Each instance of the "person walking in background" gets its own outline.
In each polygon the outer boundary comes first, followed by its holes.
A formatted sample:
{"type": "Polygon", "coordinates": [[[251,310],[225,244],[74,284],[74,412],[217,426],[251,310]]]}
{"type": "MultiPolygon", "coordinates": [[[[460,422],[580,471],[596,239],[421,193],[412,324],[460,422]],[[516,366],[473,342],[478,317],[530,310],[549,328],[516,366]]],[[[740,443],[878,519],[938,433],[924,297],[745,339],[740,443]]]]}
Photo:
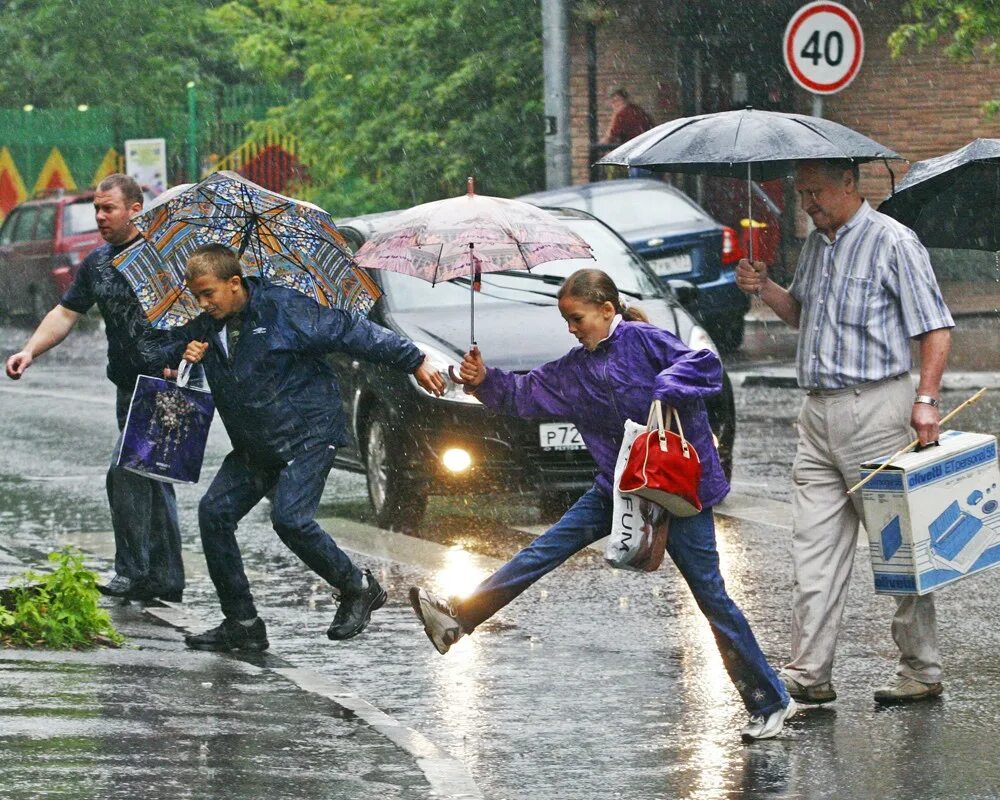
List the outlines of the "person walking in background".
{"type": "Polygon", "coordinates": [[[610,103],[612,110],[612,116],[601,143],[608,145],[619,145],[632,139],[653,127],[653,121],[647,112],[631,100],[628,92],[622,88],[618,88],[610,93],[610,103]]]}
{"type": "MultiPolygon", "coordinates": [[[[786,291],[770,279],[764,262],[739,261],[736,276],[740,288],[761,298],[785,323],[798,330],[797,378],[806,395],[798,420],[799,436],[793,470],[793,524],[792,547],[794,574],[790,660],[780,673],[791,696],[802,703],[821,704],[837,699],[832,680],[835,647],[844,611],[863,509],[860,496],[846,492],[858,479],[860,464],[868,458],[897,451],[911,440],[913,428],[922,444],[937,441],[940,416],[937,405],[954,322],[944,303],[926,251],[912,231],[870,207],[859,193],[859,167],[850,161],[801,161],[796,171],[795,186],[803,207],[817,227],[805,241],[792,285],[786,291]],[[920,375],[915,396],[910,378],[912,338],[920,344],[920,375]]],[[[873,693],[878,703],[924,700],[941,694],[942,687],[933,595],[898,597],[891,633],[901,653],[895,677],[873,693]]]]}
{"type": "Polygon", "coordinates": [[[703,461],[699,493],[704,509],[695,516],[670,518],[667,549],[710,624],[726,669],[751,717],[741,734],[749,740],[776,736],[796,709],[775,672],[768,664],[742,612],[729,597],[720,572],[712,507],[730,491],[714,446],[704,399],[722,390],[722,366],[717,356],[708,350],[692,351],[672,334],[646,323],[641,310],[623,307],[616,286],[605,272],[586,268],[569,275],[558,292],[558,308],[580,345],[561,358],[522,375],[486,367],[477,348],[466,354],[459,371],[467,389],[489,409],[516,417],[557,417],[575,424],[599,468],[595,483],[554,526],[478,586],[468,598],[447,600],[419,586],[410,589],[410,601],[433,645],[442,654],[570,556],[611,532],[613,477],[626,419],[645,420],[653,398],[676,407],[685,433],[703,461]]]}
{"type": "MultiPolygon", "coordinates": [[[[115,256],[142,239],[130,217],[142,210],[144,196],[139,186],[129,175],[113,174],[100,181],[93,199],[98,230],[106,243],[85,257],[70,288],[59,303],[44,318],[22,349],[7,359],[6,374],[17,381],[38,357],[64,340],[84,314],[96,303],[104,320],[108,344],[107,376],[117,388],[116,407],[119,431],[124,427],[137,377],[141,374],[159,375],[165,365],[157,345],[165,334],[152,329],[131,287],[110,263],[115,256]]],[[[140,600],[161,599],[180,602],[185,583],[174,489],[170,484],[150,479],[113,465],[108,470],[106,482],[115,541],[115,575],[98,589],[106,595],[140,600]]]]}
{"type": "Polygon", "coordinates": [[[369,570],[360,570],[314,519],[337,448],[346,441],[345,420],[334,373],[323,356],[339,350],[409,372],[430,393],[440,395],[445,388],[442,376],[426,364],[424,355],[412,342],[353,313],[324,307],[295,290],[243,276],[238,256],[224,245],[198,247],[188,259],[186,277],[188,287],[204,313],[172,333],[171,349],[191,363],[203,363],[218,411],[233,444],[199,506],[199,523],[205,558],[225,616],[221,625],[185,639],[192,649],[261,651],[269,648],[264,621],[258,617],[235,535],[238,523],[265,495],[271,498],[271,521],[281,541],[316,573],[339,591],[339,607],[326,635],[333,640],[345,640],[360,634],[387,595],[369,570]]]}

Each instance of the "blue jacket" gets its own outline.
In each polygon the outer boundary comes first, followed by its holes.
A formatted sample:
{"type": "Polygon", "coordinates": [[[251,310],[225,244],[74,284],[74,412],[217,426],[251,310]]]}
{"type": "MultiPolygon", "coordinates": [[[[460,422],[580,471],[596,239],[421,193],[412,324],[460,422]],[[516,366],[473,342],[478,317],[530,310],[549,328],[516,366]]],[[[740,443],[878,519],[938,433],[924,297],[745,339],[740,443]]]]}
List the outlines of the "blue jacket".
{"type": "Polygon", "coordinates": [[[335,374],[323,356],[337,350],[413,373],[423,360],[423,354],[412,342],[356,314],[323,307],[298,291],[245,277],[249,297],[242,313],[243,322],[234,360],[231,364],[220,341],[220,324],[205,313],[172,333],[172,363],[177,364],[187,343],[193,340],[210,342],[202,362],[217,408],[235,449],[258,460],[290,462],[298,453],[313,446],[346,444],[346,422],[335,374]]]}

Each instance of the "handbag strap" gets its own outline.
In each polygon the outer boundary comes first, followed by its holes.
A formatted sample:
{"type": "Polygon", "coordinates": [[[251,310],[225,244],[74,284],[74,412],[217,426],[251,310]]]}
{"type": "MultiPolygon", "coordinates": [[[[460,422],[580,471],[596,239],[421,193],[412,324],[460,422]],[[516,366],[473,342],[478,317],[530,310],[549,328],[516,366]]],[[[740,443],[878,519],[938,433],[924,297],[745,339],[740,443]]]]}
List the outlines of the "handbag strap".
{"type": "Polygon", "coordinates": [[[177,372],[176,385],[181,388],[187,387],[191,372],[193,368],[193,364],[183,359],[179,364],[177,372]]]}
{"type": "MultiPolygon", "coordinates": [[[[654,399],[651,404],[647,422],[647,431],[654,431],[654,422],[658,433],[660,450],[664,452],[668,450],[665,421],[662,409],[662,400],[654,399]]],[[[669,406],[669,414],[676,425],[681,444],[684,458],[690,458],[689,444],[685,437],[679,415],[675,406],[669,406]]]]}

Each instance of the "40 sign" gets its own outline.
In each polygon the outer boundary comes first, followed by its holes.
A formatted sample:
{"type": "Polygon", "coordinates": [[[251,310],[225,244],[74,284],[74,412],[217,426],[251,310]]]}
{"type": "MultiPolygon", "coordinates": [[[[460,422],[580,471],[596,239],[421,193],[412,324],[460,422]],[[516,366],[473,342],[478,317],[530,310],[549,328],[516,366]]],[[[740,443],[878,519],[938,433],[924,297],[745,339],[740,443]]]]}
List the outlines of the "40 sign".
{"type": "Polygon", "coordinates": [[[790,20],[785,32],[783,50],[785,63],[794,80],[805,89],[816,94],[833,94],[845,88],[858,74],[864,56],[864,44],[862,30],[857,18],[851,11],[838,3],[820,0],[802,7],[790,20]]]}

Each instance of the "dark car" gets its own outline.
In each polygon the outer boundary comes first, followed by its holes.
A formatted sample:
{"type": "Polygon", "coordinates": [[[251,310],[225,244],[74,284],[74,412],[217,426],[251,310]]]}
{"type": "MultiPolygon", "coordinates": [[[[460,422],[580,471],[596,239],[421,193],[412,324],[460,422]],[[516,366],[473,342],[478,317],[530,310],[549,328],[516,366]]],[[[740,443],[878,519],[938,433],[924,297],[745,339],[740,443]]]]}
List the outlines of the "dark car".
{"type": "Polygon", "coordinates": [[[648,179],[622,179],[596,182],[525,195],[518,199],[538,205],[575,208],[593,214],[619,233],[648,263],[653,272],[665,283],[674,280],[687,280],[698,287],[697,301],[688,308],[698,316],[713,339],[725,353],[735,351],[742,345],[745,314],[749,308],[749,298],[735,285],[735,266],[743,254],[736,231],[718,222],[681,191],[661,181],[648,179]]]}
{"type": "Polygon", "coordinates": [[[96,225],[93,203],[94,192],[86,191],[52,196],[23,203],[11,210],[0,230],[0,312],[12,315],[27,315],[37,320],[44,316],[57,302],[71,282],[80,263],[89,253],[103,242],[96,225]]]}
{"type": "MultiPolygon", "coordinates": [[[[595,466],[573,426],[559,419],[527,420],[493,414],[447,379],[448,365],[457,365],[470,343],[470,292],[467,278],[434,285],[410,276],[378,270],[369,271],[384,291],[369,318],[414,340],[445,378],[449,388],[441,399],[424,392],[412,377],[391,369],[341,356],[333,356],[353,441],[337,451],[337,466],[366,473],[369,494],[378,524],[388,527],[414,525],[424,512],[429,494],[511,491],[538,491],[546,515],[565,509],[568,496],[581,494],[593,481],[595,466]]],[[[580,267],[596,265],[589,259],[543,263],[531,271],[485,274],[475,302],[476,339],[489,365],[523,373],[578,346],[558,313],[555,294],[564,277],[580,267]]],[[[711,340],[629,246],[607,226],[585,213],[566,209],[552,212],[592,245],[599,266],[610,274],[623,293],[638,301],[653,321],[696,348],[715,348],[711,340]]],[[[727,475],[731,465],[735,423],[732,388],[726,377],[724,391],[710,402],[709,410],[727,475]]],[[[357,248],[393,215],[382,213],[338,222],[341,231],[357,248]]]]}

